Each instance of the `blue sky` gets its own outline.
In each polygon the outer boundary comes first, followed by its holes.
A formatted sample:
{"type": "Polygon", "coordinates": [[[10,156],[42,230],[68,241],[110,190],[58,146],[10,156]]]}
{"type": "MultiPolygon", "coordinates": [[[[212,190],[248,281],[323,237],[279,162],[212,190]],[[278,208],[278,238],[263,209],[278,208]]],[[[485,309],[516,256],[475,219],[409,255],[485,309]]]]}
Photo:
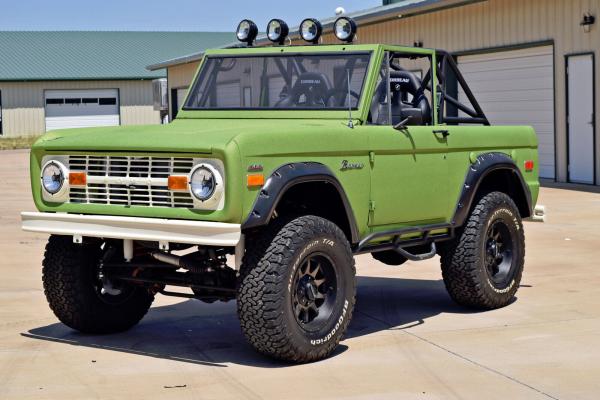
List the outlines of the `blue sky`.
{"type": "Polygon", "coordinates": [[[269,19],[276,17],[286,20],[290,26],[296,26],[304,17],[315,17],[320,18],[333,16],[336,7],[341,6],[348,11],[356,11],[381,5],[381,0],[294,0],[290,1],[258,0],[250,1],[232,0],[97,0],[93,1],[81,0],[0,0],[0,30],[163,30],[186,31],[234,31],[239,19],[248,18],[254,20],[263,32],[269,19]]]}

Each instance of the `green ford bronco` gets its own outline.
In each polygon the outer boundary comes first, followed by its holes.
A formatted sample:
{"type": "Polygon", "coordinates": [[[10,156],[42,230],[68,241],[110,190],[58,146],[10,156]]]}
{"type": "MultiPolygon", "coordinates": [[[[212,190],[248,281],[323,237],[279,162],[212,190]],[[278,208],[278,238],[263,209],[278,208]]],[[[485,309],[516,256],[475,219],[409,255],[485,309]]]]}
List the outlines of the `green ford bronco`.
{"type": "MultiPolygon", "coordinates": [[[[208,302],[235,300],[244,336],[260,353],[283,360],[305,362],[322,359],[332,352],[348,328],[354,308],[356,288],[354,255],[367,253],[389,266],[440,256],[442,276],[450,297],[461,305],[489,310],[510,304],[517,292],[524,267],[525,246],[522,219],[535,217],[535,206],[539,191],[537,141],[533,128],[524,126],[491,126],[457,67],[452,56],[444,51],[388,45],[347,43],[352,20],[342,18],[334,32],[347,44],[282,46],[277,39],[272,47],[243,47],[207,51],[176,120],[167,125],[89,128],[49,132],[35,143],[31,152],[31,187],[38,212],[22,212],[23,230],[50,234],[43,262],[43,285],[51,310],[68,327],[87,333],[121,332],[141,321],[157,294],[195,298],[208,302]]],[[[317,21],[307,20],[300,31],[307,41],[316,43],[317,21]]],[[[254,33],[252,22],[243,20],[237,35],[243,41],[254,33]]]]}

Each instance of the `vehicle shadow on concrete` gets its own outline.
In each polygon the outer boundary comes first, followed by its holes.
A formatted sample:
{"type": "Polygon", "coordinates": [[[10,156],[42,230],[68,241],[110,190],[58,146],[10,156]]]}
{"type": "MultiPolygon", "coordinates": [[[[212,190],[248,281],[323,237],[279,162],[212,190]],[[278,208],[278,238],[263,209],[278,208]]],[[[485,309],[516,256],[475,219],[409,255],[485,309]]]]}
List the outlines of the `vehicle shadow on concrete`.
{"type": "MultiPolygon", "coordinates": [[[[148,314],[137,326],[126,332],[107,335],[90,335],[77,332],[60,323],[56,323],[32,329],[21,335],[29,338],[134,354],[189,363],[219,367],[226,367],[228,363],[268,368],[286,367],[290,364],[273,361],[255,352],[247,343],[241,332],[236,313],[235,302],[206,304],[193,299],[175,304],[151,308],[148,314]]],[[[352,322],[345,338],[354,338],[389,329],[401,329],[425,323],[427,319],[442,313],[464,313],[469,311],[454,304],[447,294],[441,280],[421,280],[359,276],[358,281],[356,306],[352,322]]],[[[336,357],[348,348],[342,342],[332,357],[336,357]]]]}

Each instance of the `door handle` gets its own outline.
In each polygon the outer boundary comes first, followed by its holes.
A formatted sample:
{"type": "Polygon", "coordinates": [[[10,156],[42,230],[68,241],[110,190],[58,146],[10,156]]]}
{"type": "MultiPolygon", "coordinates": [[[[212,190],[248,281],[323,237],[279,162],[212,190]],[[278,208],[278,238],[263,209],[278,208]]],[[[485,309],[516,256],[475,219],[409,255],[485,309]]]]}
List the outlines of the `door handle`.
{"type": "Polygon", "coordinates": [[[437,135],[440,134],[445,138],[450,135],[450,132],[447,130],[433,130],[433,134],[437,135]]]}

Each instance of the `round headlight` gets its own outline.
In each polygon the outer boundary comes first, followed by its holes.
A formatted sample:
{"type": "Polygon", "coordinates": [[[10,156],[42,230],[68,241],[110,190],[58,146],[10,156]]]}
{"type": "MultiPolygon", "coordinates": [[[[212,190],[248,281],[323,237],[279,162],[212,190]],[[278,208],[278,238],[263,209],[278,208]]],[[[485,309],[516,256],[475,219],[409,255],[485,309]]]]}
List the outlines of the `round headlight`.
{"type": "Polygon", "coordinates": [[[302,39],[308,42],[316,44],[318,41],[322,33],[322,27],[321,23],[317,20],[312,18],[307,18],[301,22],[299,31],[302,39]]]}
{"type": "Polygon", "coordinates": [[[211,168],[205,165],[200,165],[193,170],[190,179],[190,188],[192,193],[198,200],[203,201],[210,199],[215,192],[217,181],[215,174],[218,173],[211,168]]]}
{"type": "Polygon", "coordinates": [[[334,26],[334,32],[336,37],[340,40],[346,42],[352,42],[356,34],[357,26],[353,19],[346,17],[340,17],[335,21],[334,26]]]}
{"type": "Polygon", "coordinates": [[[282,20],[278,19],[272,19],[267,26],[267,36],[270,41],[281,45],[284,44],[285,40],[288,35],[289,31],[288,25],[282,20]]]}
{"type": "Polygon", "coordinates": [[[253,21],[245,19],[241,21],[238,25],[236,33],[237,39],[240,41],[246,43],[251,46],[256,37],[258,33],[258,29],[256,25],[253,21]]]}
{"type": "Polygon", "coordinates": [[[53,195],[59,192],[63,186],[65,180],[65,176],[64,167],[59,163],[55,161],[51,161],[46,163],[42,170],[41,181],[42,179],[42,185],[45,191],[53,195]]]}

